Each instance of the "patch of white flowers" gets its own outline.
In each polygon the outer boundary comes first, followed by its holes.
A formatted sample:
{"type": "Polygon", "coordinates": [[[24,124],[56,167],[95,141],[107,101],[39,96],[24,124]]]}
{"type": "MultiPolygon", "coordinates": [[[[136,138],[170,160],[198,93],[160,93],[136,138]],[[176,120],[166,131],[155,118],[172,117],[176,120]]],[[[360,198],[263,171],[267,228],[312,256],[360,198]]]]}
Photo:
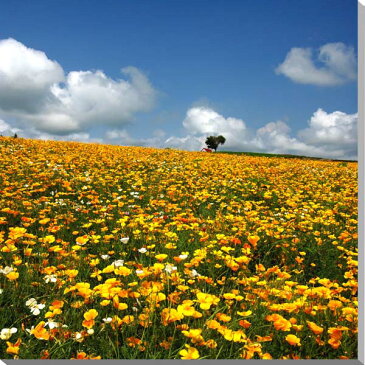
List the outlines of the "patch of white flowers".
{"type": "Polygon", "coordinates": [[[124,260],[117,260],[112,263],[115,267],[119,267],[124,265],[124,260]]]}
{"type": "Polygon", "coordinates": [[[41,310],[45,307],[45,305],[40,303],[37,303],[36,299],[32,298],[28,299],[25,304],[30,310],[33,315],[39,315],[41,310]]]}
{"type": "Polygon", "coordinates": [[[11,328],[3,328],[0,333],[0,339],[2,340],[6,340],[10,339],[10,338],[13,334],[17,332],[17,328],[13,328],[15,327],[11,328]]]}
{"type": "Polygon", "coordinates": [[[57,276],[55,275],[45,275],[44,278],[43,278],[46,283],[53,283],[57,282],[57,276]]]}

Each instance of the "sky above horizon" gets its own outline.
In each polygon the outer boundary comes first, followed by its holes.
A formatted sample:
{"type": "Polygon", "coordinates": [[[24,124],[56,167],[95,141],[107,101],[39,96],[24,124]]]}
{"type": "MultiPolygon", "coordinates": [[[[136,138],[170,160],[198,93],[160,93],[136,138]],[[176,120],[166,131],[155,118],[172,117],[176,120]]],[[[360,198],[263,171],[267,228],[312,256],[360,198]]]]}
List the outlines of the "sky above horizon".
{"type": "Polygon", "coordinates": [[[16,132],[20,137],[176,148],[196,151],[201,149],[207,136],[222,134],[227,142],[218,150],[282,153],[343,159],[357,159],[357,0],[308,0],[301,2],[289,0],[230,0],[199,0],[113,1],[109,0],[47,1],[34,0],[21,2],[2,1],[0,18],[0,135],[11,135],[16,132]]]}

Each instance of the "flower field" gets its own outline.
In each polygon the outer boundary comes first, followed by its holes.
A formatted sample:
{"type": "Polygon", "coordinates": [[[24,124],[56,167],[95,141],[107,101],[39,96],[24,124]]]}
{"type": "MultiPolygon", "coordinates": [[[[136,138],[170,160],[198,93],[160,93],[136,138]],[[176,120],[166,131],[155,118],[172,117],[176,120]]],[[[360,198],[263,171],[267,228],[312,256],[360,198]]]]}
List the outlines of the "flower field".
{"type": "Polygon", "coordinates": [[[0,358],[41,359],[311,359],[355,359],[357,355],[357,165],[351,162],[260,157],[228,154],[192,152],[136,147],[124,147],[68,142],[41,141],[0,137],[0,358]]]}

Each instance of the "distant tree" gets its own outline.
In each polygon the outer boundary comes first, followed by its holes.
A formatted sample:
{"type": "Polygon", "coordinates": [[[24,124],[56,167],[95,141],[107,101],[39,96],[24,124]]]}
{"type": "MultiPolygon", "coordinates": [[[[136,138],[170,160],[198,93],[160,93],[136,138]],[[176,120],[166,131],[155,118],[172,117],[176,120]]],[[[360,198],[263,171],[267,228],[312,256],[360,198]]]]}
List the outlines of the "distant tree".
{"type": "Polygon", "coordinates": [[[16,132],[13,137],[13,138],[17,138],[18,137],[16,132]]]}
{"type": "Polygon", "coordinates": [[[208,148],[213,149],[215,152],[221,143],[222,145],[225,143],[226,139],[221,135],[217,136],[210,136],[206,138],[205,144],[206,144],[208,148]]]}

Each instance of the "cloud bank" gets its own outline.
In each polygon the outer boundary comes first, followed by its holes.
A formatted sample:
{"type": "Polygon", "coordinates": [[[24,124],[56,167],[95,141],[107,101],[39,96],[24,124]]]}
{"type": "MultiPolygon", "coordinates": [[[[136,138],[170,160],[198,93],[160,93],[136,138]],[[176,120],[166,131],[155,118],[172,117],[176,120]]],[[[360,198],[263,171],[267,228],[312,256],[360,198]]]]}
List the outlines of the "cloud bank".
{"type": "Polygon", "coordinates": [[[66,74],[60,65],[55,61],[49,59],[44,52],[32,49],[13,39],[0,40],[0,116],[11,118],[21,127],[39,132],[54,134],[62,136],[86,131],[89,127],[100,124],[111,125],[120,127],[132,121],[135,114],[139,112],[146,112],[153,107],[157,93],[146,76],[135,67],[127,67],[120,70],[126,79],[115,80],[109,77],[102,71],[73,71],[66,74]]]}
{"type": "Polygon", "coordinates": [[[357,76],[357,63],[355,53],[353,47],[349,47],[340,42],[335,43],[329,43],[320,47],[313,57],[313,50],[310,48],[292,48],[286,56],[285,60],[275,70],[277,74],[281,74],[287,77],[296,83],[309,84],[321,86],[333,86],[356,80],[357,76]]]}
{"type": "Polygon", "coordinates": [[[357,114],[348,114],[338,111],[328,113],[319,108],[308,121],[308,127],[298,132],[296,136],[292,136],[290,127],[283,121],[270,122],[263,127],[256,130],[249,129],[243,120],[230,117],[226,118],[209,107],[194,107],[189,109],[183,122],[187,135],[182,137],[172,136],[158,143],[163,146],[190,150],[199,150],[205,146],[205,140],[208,135],[221,134],[226,138],[226,143],[220,149],[239,151],[303,155],[315,157],[320,157],[344,159],[357,159],[357,114]]]}

